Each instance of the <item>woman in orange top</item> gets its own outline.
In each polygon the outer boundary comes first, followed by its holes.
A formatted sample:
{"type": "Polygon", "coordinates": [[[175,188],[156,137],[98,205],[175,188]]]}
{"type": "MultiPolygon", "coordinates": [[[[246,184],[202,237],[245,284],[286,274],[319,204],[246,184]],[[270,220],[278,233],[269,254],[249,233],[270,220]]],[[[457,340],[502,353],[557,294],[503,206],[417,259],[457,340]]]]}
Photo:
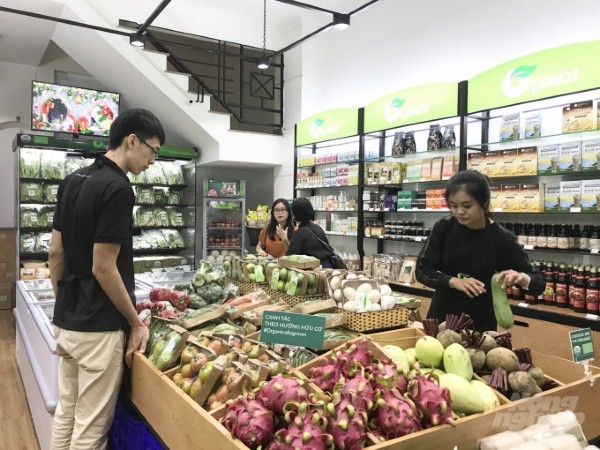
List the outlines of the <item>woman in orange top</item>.
{"type": "Polygon", "coordinates": [[[271,210],[271,216],[268,225],[262,229],[259,235],[259,240],[256,249],[257,253],[262,256],[270,255],[276,258],[286,255],[294,228],[292,218],[290,203],[286,200],[281,198],[274,201],[271,210]]]}

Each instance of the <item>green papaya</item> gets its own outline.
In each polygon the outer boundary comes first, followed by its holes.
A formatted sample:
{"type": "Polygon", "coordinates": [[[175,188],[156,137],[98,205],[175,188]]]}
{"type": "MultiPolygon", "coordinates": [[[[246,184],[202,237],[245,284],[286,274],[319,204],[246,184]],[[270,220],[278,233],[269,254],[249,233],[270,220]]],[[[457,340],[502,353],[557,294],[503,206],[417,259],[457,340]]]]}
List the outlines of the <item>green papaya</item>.
{"type": "Polygon", "coordinates": [[[491,280],[491,286],[494,312],[496,320],[499,326],[505,329],[508,329],[514,325],[514,320],[512,311],[505,290],[496,280],[497,274],[493,274],[491,280]]]}

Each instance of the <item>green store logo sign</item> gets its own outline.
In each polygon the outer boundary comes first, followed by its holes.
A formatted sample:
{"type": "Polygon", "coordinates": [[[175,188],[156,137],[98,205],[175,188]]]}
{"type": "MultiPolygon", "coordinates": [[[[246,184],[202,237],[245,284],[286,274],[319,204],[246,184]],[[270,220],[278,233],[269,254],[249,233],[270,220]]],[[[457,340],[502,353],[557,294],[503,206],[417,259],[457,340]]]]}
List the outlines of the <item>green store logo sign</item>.
{"type": "Polygon", "coordinates": [[[536,76],[536,65],[520,65],[508,71],[503,78],[501,84],[502,91],[505,96],[512,99],[520,97],[526,93],[530,93],[536,96],[546,89],[569,84],[577,82],[579,77],[579,69],[575,68],[567,70],[557,73],[540,76],[536,76]]]}
{"type": "Polygon", "coordinates": [[[339,124],[332,124],[330,125],[326,124],[324,119],[318,118],[311,123],[310,128],[310,136],[314,139],[319,139],[332,134],[339,132],[341,128],[339,124]]]}
{"type": "Polygon", "coordinates": [[[389,102],[385,108],[384,113],[385,118],[388,123],[397,123],[401,118],[404,123],[411,117],[427,114],[430,110],[430,104],[423,104],[407,108],[403,107],[405,103],[405,99],[401,98],[394,98],[389,102]]]}

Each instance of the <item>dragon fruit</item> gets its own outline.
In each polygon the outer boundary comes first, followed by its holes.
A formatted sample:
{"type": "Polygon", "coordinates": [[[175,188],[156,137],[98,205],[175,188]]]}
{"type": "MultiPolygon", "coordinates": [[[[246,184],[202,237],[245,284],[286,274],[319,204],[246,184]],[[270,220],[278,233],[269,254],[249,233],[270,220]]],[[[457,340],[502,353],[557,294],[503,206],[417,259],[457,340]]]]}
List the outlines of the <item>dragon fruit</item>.
{"type": "Polygon", "coordinates": [[[348,373],[349,362],[344,358],[341,359],[336,359],[332,360],[330,359],[321,361],[321,366],[315,367],[310,369],[310,379],[321,389],[327,392],[331,392],[340,379],[348,373]]]}
{"type": "Polygon", "coordinates": [[[352,392],[339,392],[333,402],[326,404],[327,430],[333,437],[335,447],[344,450],[358,450],[362,449],[368,433],[368,419],[365,410],[355,408],[356,395],[352,392]]]}
{"type": "Polygon", "coordinates": [[[369,380],[364,375],[364,369],[361,368],[361,372],[355,372],[354,377],[347,379],[342,377],[333,389],[332,397],[332,401],[337,404],[338,398],[347,393],[353,394],[354,398],[353,405],[358,409],[368,412],[374,409],[375,393],[369,380]]]}
{"type": "Polygon", "coordinates": [[[241,440],[245,445],[251,449],[255,449],[261,445],[265,445],[272,440],[273,436],[274,419],[273,414],[265,405],[264,400],[240,396],[233,402],[228,405],[225,416],[220,419],[221,423],[231,432],[233,436],[241,440]]]}
{"type": "Polygon", "coordinates": [[[258,398],[263,400],[267,407],[277,414],[283,414],[283,408],[286,403],[291,401],[302,402],[308,401],[308,394],[304,386],[304,382],[296,377],[277,375],[268,382],[262,384],[258,394],[258,398]]]}
{"type": "Polygon", "coordinates": [[[331,450],[334,448],[332,435],[326,433],[327,420],[315,405],[311,405],[305,402],[300,403],[290,402],[284,406],[285,419],[289,426],[287,429],[280,429],[275,435],[275,439],[268,445],[267,450],[299,449],[316,450],[331,450]]]}
{"type": "Polygon", "coordinates": [[[382,435],[387,439],[391,439],[403,436],[423,429],[418,419],[418,414],[415,404],[409,399],[404,399],[397,389],[392,388],[384,391],[381,396],[377,401],[377,406],[376,417],[373,421],[372,425],[380,430],[382,435]]]}
{"type": "Polygon", "coordinates": [[[396,366],[391,361],[385,360],[381,360],[373,364],[370,369],[371,371],[370,377],[372,385],[376,389],[384,390],[398,387],[399,375],[396,366]]]}
{"type": "Polygon", "coordinates": [[[439,387],[429,376],[417,375],[408,382],[407,395],[414,403],[422,415],[425,428],[451,422],[451,418],[452,410],[451,411],[452,402],[448,388],[439,387]]]}
{"type": "Polygon", "coordinates": [[[373,361],[373,355],[372,351],[368,349],[368,342],[366,337],[360,340],[351,344],[335,353],[335,357],[339,359],[346,359],[349,361],[354,361],[358,362],[361,366],[366,367],[370,366],[373,361]]]}

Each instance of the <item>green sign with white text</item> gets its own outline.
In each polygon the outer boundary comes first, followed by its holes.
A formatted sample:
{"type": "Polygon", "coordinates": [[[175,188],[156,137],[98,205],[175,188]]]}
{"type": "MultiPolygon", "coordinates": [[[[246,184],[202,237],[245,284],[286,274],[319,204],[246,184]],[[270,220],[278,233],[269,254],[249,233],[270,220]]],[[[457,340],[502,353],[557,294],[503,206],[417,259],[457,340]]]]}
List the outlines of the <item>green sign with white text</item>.
{"type": "Polygon", "coordinates": [[[322,348],[324,339],[325,323],[325,317],[319,317],[306,314],[264,311],[262,321],[260,339],[263,342],[305,347],[316,349],[322,348]]]}
{"type": "Polygon", "coordinates": [[[472,78],[468,83],[468,113],[497,108],[514,104],[538,100],[554,96],[596,88],[600,86],[600,41],[589,41],[546,50],[518,58],[490,69],[472,78]]]}
{"type": "Polygon", "coordinates": [[[309,117],[303,120],[296,125],[296,146],[305,145],[335,139],[354,136],[358,134],[358,110],[354,108],[343,108],[324,111],[309,117]]]}
{"type": "Polygon", "coordinates": [[[594,359],[594,351],[592,333],[590,327],[569,332],[570,341],[572,349],[573,359],[576,363],[594,359]]]}
{"type": "Polygon", "coordinates": [[[448,117],[456,116],[458,112],[458,83],[440,83],[415,87],[389,94],[371,103],[364,108],[364,132],[370,132],[379,131],[411,124],[435,120],[448,117]]]}

